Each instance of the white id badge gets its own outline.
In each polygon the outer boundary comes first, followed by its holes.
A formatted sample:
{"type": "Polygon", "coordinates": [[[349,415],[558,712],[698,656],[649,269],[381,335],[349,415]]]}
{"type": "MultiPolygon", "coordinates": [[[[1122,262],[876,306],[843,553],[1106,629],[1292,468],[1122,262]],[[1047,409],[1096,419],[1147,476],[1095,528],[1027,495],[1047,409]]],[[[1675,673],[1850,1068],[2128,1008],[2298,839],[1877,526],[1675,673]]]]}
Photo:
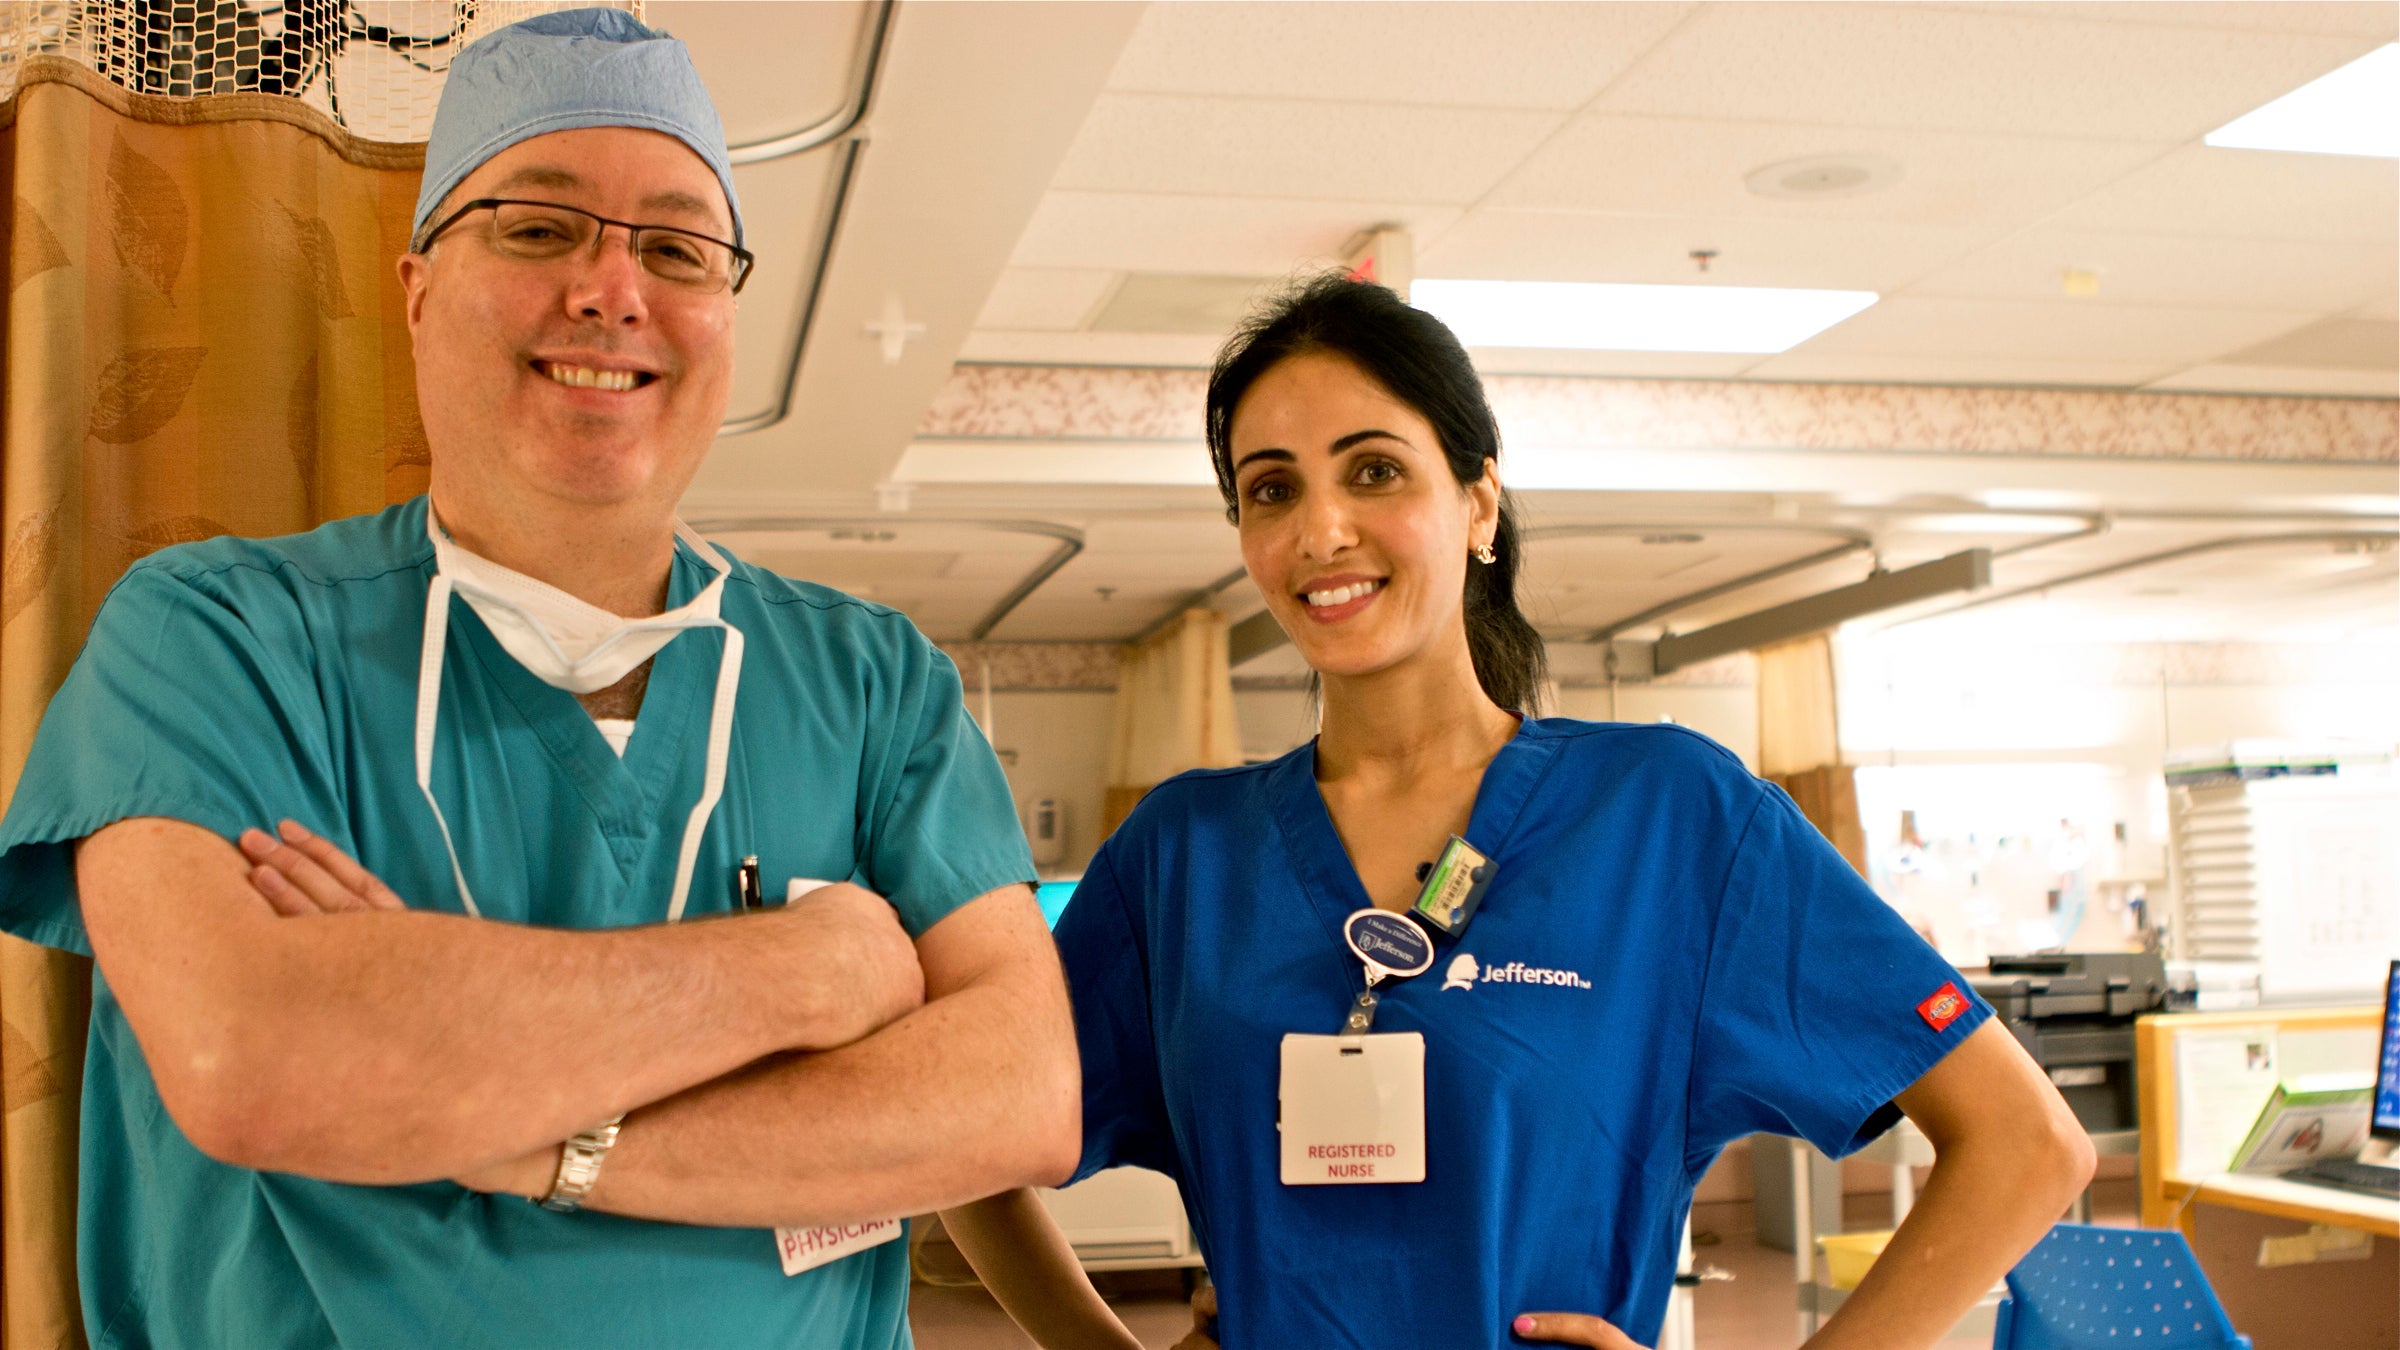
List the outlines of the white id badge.
{"type": "Polygon", "coordinates": [[[773,1231],[784,1275],[792,1276],[886,1243],[902,1236],[904,1229],[903,1221],[896,1218],[863,1224],[830,1226],[804,1229],[777,1228],[773,1231]]]}
{"type": "Polygon", "coordinates": [[[1288,1034],[1282,1039],[1279,1108],[1281,1180],[1288,1185],[1331,1185],[1423,1182],[1426,1172],[1424,1097],[1424,1039],[1419,1032],[1349,1035],[1288,1034]]]}
{"type": "Polygon", "coordinates": [[[786,894],[786,904],[793,902],[816,890],[836,883],[819,879],[799,877],[788,878],[786,894]]]}

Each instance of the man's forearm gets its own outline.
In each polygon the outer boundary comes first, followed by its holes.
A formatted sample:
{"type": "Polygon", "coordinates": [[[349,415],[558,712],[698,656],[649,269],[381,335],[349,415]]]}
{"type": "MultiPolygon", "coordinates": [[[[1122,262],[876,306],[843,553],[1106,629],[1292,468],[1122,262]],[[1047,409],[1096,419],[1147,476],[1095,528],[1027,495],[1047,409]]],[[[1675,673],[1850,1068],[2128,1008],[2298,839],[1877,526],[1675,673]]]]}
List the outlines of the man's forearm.
{"type": "Polygon", "coordinates": [[[420,913],[358,915],[280,926],[280,950],[264,954],[250,1036],[274,1028],[243,1054],[256,1118],[244,1127],[264,1165],[333,1180],[380,1183],[439,1179],[573,1132],[641,1103],[717,1077],[791,1042],[804,1015],[788,990],[776,990],[763,919],[600,932],[546,930],[420,913]]]}
{"type": "Polygon", "coordinates": [[[802,916],[780,910],[748,918],[636,929],[567,932],[404,910],[279,919],[252,892],[243,860],[222,840],[175,821],[128,821],[92,838],[77,859],[94,945],[177,1122],[202,1150],[239,1165],[367,1184],[409,1183],[457,1175],[554,1141],[616,1113],[721,1076],[776,1050],[809,1043],[819,1015],[838,1008],[843,961],[818,950],[802,916]],[[167,912],[122,898],[159,875],[178,877],[193,893],[167,912]]]}
{"type": "MultiPolygon", "coordinates": [[[[626,1216],[718,1226],[810,1226],[913,1215],[1015,1187],[1058,1184],[1072,1168],[1080,1146],[1080,1103],[1071,1025],[1064,989],[1037,916],[1026,920],[1040,946],[958,985],[944,979],[940,958],[923,942],[931,1000],[921,1009],[838,1051],[771,1059],[631,1115],[586,1205],[626,1216]]],[[[978,922],[995,916],[961,914],[944,924],[978,922]]]]}

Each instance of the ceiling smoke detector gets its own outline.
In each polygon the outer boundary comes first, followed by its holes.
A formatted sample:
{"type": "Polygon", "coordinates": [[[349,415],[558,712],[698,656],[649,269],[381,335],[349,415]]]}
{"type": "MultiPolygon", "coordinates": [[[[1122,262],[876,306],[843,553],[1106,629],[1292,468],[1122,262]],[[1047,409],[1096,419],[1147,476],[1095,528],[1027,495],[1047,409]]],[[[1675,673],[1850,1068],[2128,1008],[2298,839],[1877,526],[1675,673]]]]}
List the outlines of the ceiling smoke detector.
{"type": "Polygon", "coordinates": [[[1804,200],[1852,197],[1878,192],[1896,184],[1902,175],[1900,163],[1886,156],[1865,153],[1843,153],[1807,157],[1774,163],[1752,171],[1744,179],[1752,194],[1768,198],[1804,200]]]}

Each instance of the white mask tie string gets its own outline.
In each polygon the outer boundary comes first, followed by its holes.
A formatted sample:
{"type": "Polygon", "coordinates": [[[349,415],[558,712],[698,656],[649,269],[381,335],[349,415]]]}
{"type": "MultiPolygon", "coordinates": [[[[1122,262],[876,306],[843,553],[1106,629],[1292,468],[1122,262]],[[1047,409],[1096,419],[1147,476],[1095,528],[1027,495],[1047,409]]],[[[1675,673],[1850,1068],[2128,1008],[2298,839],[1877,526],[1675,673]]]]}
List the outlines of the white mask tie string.
{"type": "Polygon", "coordinates": [[[744,648],[743,633],[720,616],[721,596],[732,565],[723,553],[678,520],[675,535],[717,568],[717,575],[686,605],[652,618],[627,620],[465,551],[439,531],[429,499],[426,526],[434,544],[437,571],[428,591],[414,730],[415,780],[436,820],[462,905],[469,916],[480,917],[448,826],[431,786],[433,753],[452,593],[466,600],[513,658],[543,682],[581,694],[611,686],[682,633],[705,628],[723,629],[724,641],[712,702],[701,796],[686,820],[667,912],[669,923],[683,917],[700,842],[722,794],[730,753],[730,734],[744,648]],[[563,643],[545,616],[568,630],[563,643]]]}

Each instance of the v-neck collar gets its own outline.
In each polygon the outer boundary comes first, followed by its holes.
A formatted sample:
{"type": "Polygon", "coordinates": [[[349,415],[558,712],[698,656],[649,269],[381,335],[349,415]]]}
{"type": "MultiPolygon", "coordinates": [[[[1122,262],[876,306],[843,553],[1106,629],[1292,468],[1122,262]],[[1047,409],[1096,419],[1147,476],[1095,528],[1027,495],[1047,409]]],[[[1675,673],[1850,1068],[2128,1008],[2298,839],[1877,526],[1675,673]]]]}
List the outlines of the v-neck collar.
{"type": "MultiPolygon", "coordinates": [[[[1317,742],[1312,738],[1270,771],[1267,786],[1274,817],[1302,888],[1337,949],[1344,950],[1343,923],[1351,913],[1373,904],[1330,816],[1330,811],[1314,776],[1317,742]]],[[[1484,770],[1478,786],[1465,839],[1496,861],[1504,856],[1527,802],[1555,759],[1559,743],[1534,719],[1526,717],[1484,770]]],[[[1487,909],[1498,898],[1496,894],[1484,899],[1487,909]]]]}
{"type": "MultiPolygon", "coordinates": [[[[620,758],[573,694],[540,680],[502,649],[469,605],[453,598],[452,641],[470,651],[485,678],[511,704],[591,810],[621,863],[629,872],[665,820],[661,802],[687,759],[703,750],[700,735],[724,636],[700,630],[679,634],[656,654],[631,740],[620,758]]],[[[688,603],[714,571],[697,562],[678,540],[671,568],[667,609],[688,603]]]]}

